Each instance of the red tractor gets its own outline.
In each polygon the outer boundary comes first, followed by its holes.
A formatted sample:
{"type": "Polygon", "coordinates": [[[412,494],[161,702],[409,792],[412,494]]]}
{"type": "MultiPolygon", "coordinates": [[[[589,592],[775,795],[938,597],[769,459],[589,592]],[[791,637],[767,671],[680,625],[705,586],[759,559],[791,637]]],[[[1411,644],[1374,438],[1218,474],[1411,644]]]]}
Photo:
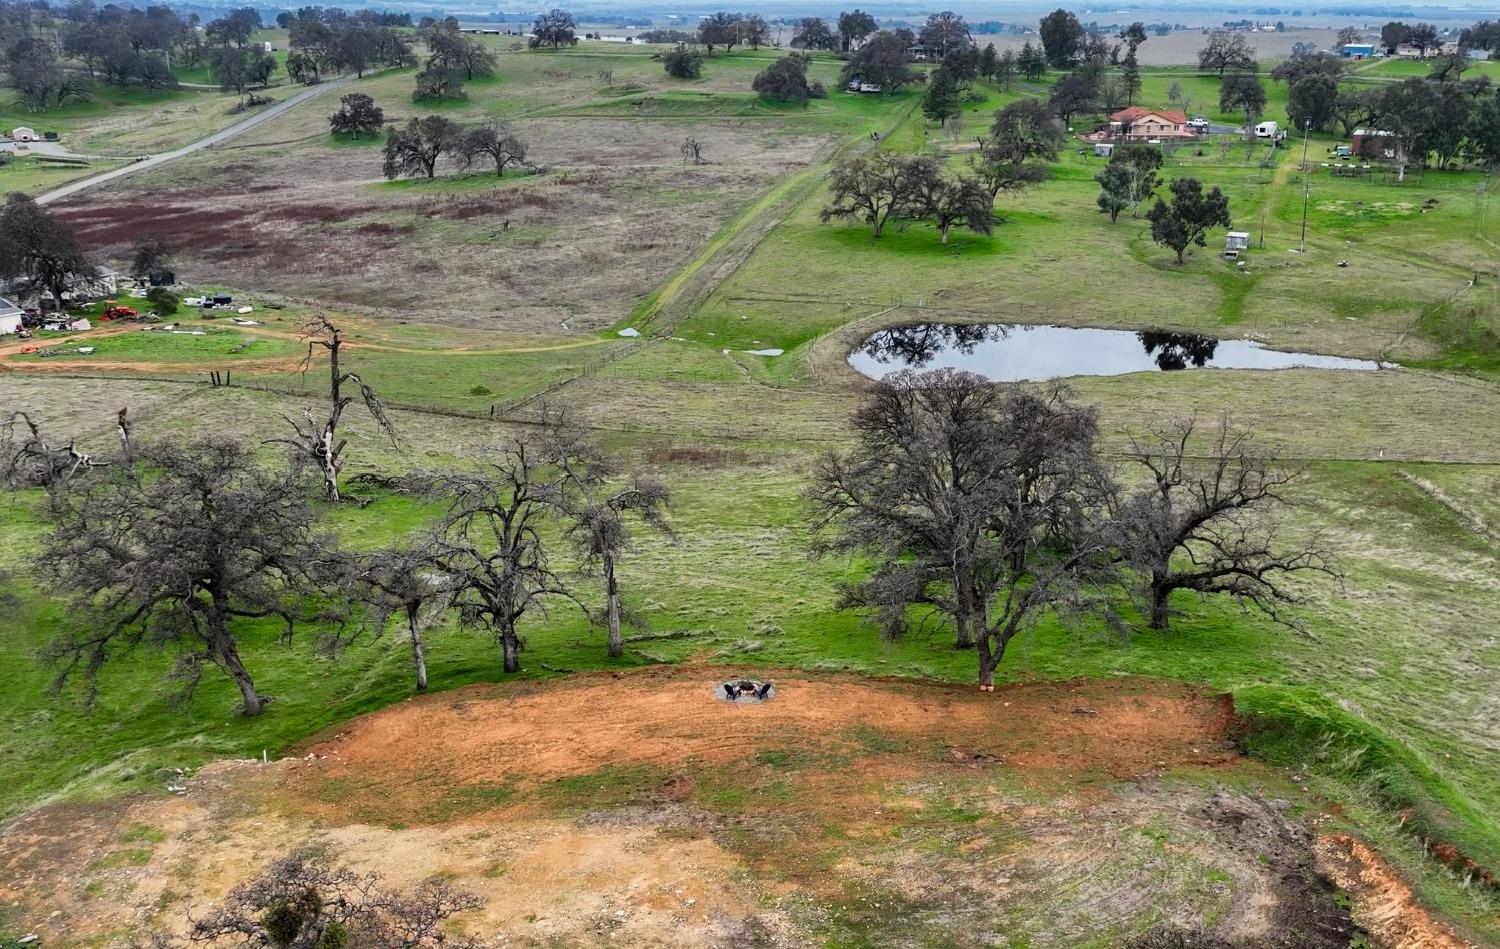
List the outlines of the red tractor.
{"type": "Polygon", "coordinates": [[[102,319],[106,321],[125,319],[132,319],[138,316],[137,311],[130,307],[126,306],[111,306],[106,308],[103,314],[102,319]]]}

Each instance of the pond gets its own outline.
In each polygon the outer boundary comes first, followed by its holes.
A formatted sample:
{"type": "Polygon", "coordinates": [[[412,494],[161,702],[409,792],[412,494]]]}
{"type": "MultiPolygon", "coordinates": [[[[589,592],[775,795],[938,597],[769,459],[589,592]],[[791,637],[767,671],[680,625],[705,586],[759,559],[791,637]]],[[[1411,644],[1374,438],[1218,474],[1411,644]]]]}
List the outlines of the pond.
{"type": "Polygon", "coordinates": [[[1173,371],[1204,368],[1233,369],[1313,368],[1366,371],[1390,367],[1378,361],[1274,350],[1249,340],[1221,340],[1208,336],[1159,330],[1128,331],[1046,325],[925,323],[892,328],[875,333],[848,357],[852,367],[875,379],[901,369],[957,368],[975,372],[995,381],[1037,381],[1070,376],[1108,376],[1147,371],[1173,371]]]}

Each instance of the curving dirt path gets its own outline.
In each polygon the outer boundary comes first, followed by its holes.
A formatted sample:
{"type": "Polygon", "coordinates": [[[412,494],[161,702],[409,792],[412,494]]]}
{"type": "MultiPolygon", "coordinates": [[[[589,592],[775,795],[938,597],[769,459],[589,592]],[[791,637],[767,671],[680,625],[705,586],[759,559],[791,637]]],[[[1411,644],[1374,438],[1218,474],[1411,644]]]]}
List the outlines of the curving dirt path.
{"type": "Polygon", "coordinates": [[[260,125],[305,102],[342,88],[355,80],[354,75],[345,75],[306,89],[234,124],[172,151],[153,155],[126,166],[65,184],[37,196],[36,203],[45,205],[120,178],[156,167],[228,140],[260,125]]]}

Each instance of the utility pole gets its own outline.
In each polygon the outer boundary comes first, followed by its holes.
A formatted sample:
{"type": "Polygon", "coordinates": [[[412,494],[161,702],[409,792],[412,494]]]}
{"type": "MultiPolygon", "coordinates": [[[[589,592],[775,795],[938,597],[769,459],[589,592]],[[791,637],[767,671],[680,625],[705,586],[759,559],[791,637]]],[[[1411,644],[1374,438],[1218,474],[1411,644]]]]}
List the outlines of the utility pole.
{"type": "Polygon", "coordinates": [[[1304,137],[1303,171],[1304,181],[1304,197],[1301,228],[1301,236],[1299,244],[1299,253],[1305,253],[1305,244],[1310,181],[1310,169],[1306,163],[1306,157],[1308,137],[1310,130],[1310,119],[1305,124],[1304,137]]]}

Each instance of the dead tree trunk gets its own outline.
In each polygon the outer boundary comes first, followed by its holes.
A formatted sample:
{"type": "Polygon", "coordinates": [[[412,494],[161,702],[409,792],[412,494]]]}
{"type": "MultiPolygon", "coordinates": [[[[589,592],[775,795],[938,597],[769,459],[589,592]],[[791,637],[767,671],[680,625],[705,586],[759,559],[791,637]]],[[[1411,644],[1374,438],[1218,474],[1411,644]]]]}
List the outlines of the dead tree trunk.
{"type": "Polygon", "coordinates": [[[612,658],[619,658],[623,653],[623,644],[621,634],[621,603],[619,590],[615,574],[615,561],[612,553],[606,553],[602,559],[602,566],[605,582],[605,608],[608,637],[608,655],[612,658]]]}
{"type": "Polygon", "coordinates": [[[413,660],[416,674],[416,687],[418,691],[426,691],[428,683],[424,646],[419,618],[420,608],[420,603],[408,603],[406,608],[413,660]]]}
{"type": "Polygon", "coordinates": [[[520,667],[519,657],[520,645],[519,637],[513,620],[506,619],[501,622],[499,632],[503,655],[503,670],[507,673],[514,673],[519,671],[520,667]]]}
{"type": "Polygon", "coordinates": [[[221,597],[216,597],[208,619],[210,638],[210,648],[217,661],[236,683],[242,695],[241,713],[247,717],[259,715],[264,710],[264,700],[258,693],[251,676],[240,658],[236,644],[228,629],[227,603],[221,602],[221,597]]]}
{"type": "Polygon", "coordinates": [[[338,429],[343,412],[356,397],[343,393],[345,384],[355,386],[369,413],[393,444],[398,444],[396,431],[376,393],[356,373],[345,371],[340,364],[344,342],[342,331],[326,317],[318,316],[305,323],[302,335],[307,341],[307,353],[302,362],[303,371],[309,367],[316,348],[322,348],[329,353],[329,408],[326,420],[319,424],[310,409],[304,409],[304,424],[287,419],[297,434],[296,438],[273,440],[294,446],[317,464],[322,475],[326,500],[340,501],[339,476],[344,464],[343,451],[348,441],[338,437],[338,429]]]}

